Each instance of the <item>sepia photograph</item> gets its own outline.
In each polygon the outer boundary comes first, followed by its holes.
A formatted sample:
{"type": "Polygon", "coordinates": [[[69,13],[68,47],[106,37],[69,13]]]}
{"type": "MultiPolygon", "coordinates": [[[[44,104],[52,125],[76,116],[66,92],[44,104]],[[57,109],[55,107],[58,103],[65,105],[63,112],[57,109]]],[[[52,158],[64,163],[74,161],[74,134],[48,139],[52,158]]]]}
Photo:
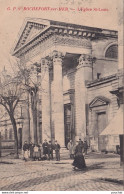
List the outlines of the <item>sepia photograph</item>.
{"type": "Polygon", "coordinates": [[[124,190],[124,131],[123,123],[124,117],[123,113],[124,105],[124,83],[123,54],[124,36],[123,21],[124,17],[123,4],[123,0],[24,0],[0,0],[0,68],[0,190],[1,194],[20,192],[21,193],[48,191],[81,191],[85,193],[87,191],[108,191],[122,194],[124,190]]]}

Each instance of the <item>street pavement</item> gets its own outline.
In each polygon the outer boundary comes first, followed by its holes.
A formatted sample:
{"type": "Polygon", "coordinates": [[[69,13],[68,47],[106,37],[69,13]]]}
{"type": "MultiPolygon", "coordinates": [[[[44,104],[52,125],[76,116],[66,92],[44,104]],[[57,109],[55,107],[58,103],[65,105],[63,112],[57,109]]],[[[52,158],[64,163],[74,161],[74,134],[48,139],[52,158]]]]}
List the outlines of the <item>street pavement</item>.
{"type": "Polygon", "coordinates": [[[120,159],[118,155],[114,154],[89,153],[85,158],[86,163],[87,165],[87,169],[83,171],[73,171],[72,164],[73,160],[69,159],[69,157],[65,158],[60,161],[31,161],[25,162],[24,160],[20,159],[4,158],[6,157],[0,159],[0,191],[124,191],[123,180],[123,168],[120,164],[120,159]]]}

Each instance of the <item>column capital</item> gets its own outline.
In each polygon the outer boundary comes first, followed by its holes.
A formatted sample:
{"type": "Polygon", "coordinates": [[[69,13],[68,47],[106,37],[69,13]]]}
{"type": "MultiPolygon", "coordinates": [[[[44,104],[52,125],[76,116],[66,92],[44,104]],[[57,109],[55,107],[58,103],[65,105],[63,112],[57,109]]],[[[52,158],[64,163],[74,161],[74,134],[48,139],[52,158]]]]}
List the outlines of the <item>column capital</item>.
{"type": "Polygon", "coordinates": [[[78,61],[79,63],[77,67],[77,68],[84,67],[92,67],[92,63],[93,59],[92,59],[91,55],[87,54],[83,54],[79,57],[78,61]]]}
{"type": "Polygon", "coordinates": [[[48,56],[52,58],[50,59],[56,60],[57,59],[61,59],[62,60],[64,58],[65,54],[64,52],[60,52],[60,51],[55,50],[48,56]]]}
{"type": "Polygon", "coordinates": [[[64,58],[65,54],[64,52],[56,51],[57,50],[53,51],[52,55],[54,59],[55,58],[62,58],[60,59],[64,58]]]}
{"type": "Polygon", "coordinates": [[[51,60],[49,56],[46,57],[41,59],[41,67],[47,69],[51,68],[52,64],[51,60]]]}

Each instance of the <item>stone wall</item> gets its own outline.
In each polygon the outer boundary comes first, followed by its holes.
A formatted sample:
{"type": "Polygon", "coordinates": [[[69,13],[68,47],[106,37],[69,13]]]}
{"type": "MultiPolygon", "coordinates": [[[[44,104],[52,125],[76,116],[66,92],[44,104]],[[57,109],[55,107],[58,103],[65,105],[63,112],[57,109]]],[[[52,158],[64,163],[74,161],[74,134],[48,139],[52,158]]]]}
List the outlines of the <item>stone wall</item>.
{"type": "Polygon", "coordinates": [[[95,63],[93,65],[93,78],[96,79],[97,79],[97,73],[100,73],[100,76],[101,78],[107,76],[117,73],[117,68],[118,64],[117,60],[111,59],[113,60],[102,58],[104,59],[97,59],[95,63]]]}
{"type": "MultiPolygon", "coordinates": [[[[112,90],[117,88],[118,86],[118,78],[113,76],[113,79],[112,77],[104,78],[100,83],[100,80],[97,80],[96,84],[93,85],[88,86],[88,104],[90,104],[93,100],[95,98],[103,97],[107,98],[110,102],[106,105],[98,104],[93,107],[94,108],[89,109],[88,117],[89,121],[88,125],[87,126],[89,136],[93,137],[95,137],[90,139],[92,139],[91,142],[93,149],[98,150],[98,139],[96,134],[97,132],[97,114],[101,112],[106,112],[107,122],[106,120],[108,126],[112,119],[116,114],[118,110],[118,107],[117,100],[116,96],[110,93],[112,90]]],[[[104,136],[103,139],[103,150],[115,151],[116,149],[116,145],[120,144],[119,143],[119,137],[117,136],[113,137],[109,136],[104,136]]],[[[93,84],[93,82],[91,83],[93,84]]]]}
{"type": "Polygon", "coordinates": [[[93,41],[92,42],[92,56],[96,58],[96,60],[94,64],[93,65],[93,76],[95,80],[97,77],[97,73],[101,73],[101,77],[103,77],[111,75],[115,73],[117,73],[118,65],[118,60],[116,59],[110,58],[106,58],[105,55],[107,49],[111,46],[115,44],[117,45],[118,44],[117,40],[113,39],[114,38],[110,38],[108,39],[104,39],[93,41]]]}

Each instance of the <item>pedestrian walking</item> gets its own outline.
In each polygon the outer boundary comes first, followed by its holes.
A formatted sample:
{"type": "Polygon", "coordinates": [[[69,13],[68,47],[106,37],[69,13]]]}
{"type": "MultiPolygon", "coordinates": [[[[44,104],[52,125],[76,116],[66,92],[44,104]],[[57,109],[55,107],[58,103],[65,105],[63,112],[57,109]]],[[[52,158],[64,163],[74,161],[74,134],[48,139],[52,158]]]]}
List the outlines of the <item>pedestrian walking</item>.
{"type": "Polygon", "coordinates": [[[27,141],[25,141],[23,147],[23,155],[25,162],[28,160],[29,156],[29,143],[28,145],[27,141]]]}
{"type": "Polygon", "coordinates": [[[73,147],[74,149],[74,145],[72,141],[73,140],[70,140],[67,145],[67,147],[69,151],[70,159],[74,159],[74,150],[73,147]]]}
{"type": "Polygon", "coordinates": [[[57,139],[55,142],[55,148],[54,146],[56,157],[56,161],[60,161],[60,146],[57,142],[57,139]]]}
{"type": "Polygon", "coordinates": [[[75,147],[74,160],[72,165],[74,166],[74,170],[76,170],[76,168],[82,170],[86,168],[85,160],[82,152],[83,149],[81,141],[79,141],[77,146],[75,147]]]}
{"type": "Polygon", "coordinates": [[[53,159],[53,146],[51,141],[49,141],[48,146],[48,157],[49,161],[51,159],[53,159]]]}
{"type": "Polygon", "coordinates": [[[43,154],[46,158],[48,154],[48,143],[46,139],[45,138],[43,145],[42,144],[43,150],[43,154]]]}
{"type": "Polygon", "coordinates": [[[84,151],[85,155],[87,155],[88,145],[87,140],[85,140],[84,143],[84,151]]]}

